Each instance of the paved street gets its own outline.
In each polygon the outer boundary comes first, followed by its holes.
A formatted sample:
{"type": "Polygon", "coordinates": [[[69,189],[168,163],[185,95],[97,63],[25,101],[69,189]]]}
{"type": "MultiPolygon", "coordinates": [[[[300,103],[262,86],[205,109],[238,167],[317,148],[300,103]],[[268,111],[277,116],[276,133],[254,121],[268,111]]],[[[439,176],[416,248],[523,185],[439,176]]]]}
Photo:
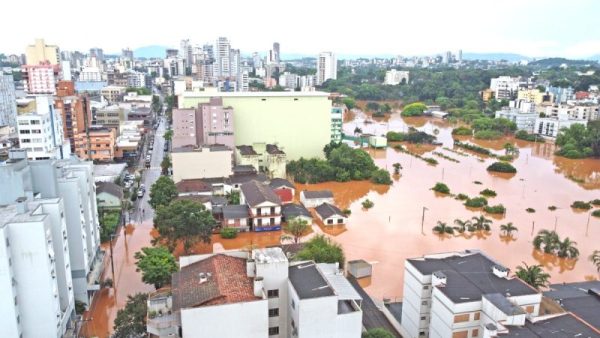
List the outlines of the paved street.
{"type": "MultiPolygon", "coordinates": [[[[149,190],[153,183],[157,180],[161,173],[160,164],[164,155],[164,142],[165,122],[162,118],[159,126],[155,133],[154,146],[151,162],[151,168],[146,169],[143,164],[145,153],[141,157],[141,166],[143,173],[141,182],[145,184],[147,190],[143,197],[136,202],[130,225],[126,229],[126,236],[122,230],[113,241],[114,279],[109,259],[104,271],[104,278],[113,278],[114,288],[101,289],[96,296],[90,309],[86,314],[81,332],[81,337],[109,337],[117,311],[125,305],[128,295],[132,295],[138,292],[148,292],[153,291],[153,287],[142,282],[140,273],[136,272],[134,254],[143,247],[150,246],[151,237],[150,233],[153,228],[152,221],[154,214],[153,210],[148,203],[149,190]]],[[[108,243],[103,246],[110,257],[110,247],[108,243]]]]}

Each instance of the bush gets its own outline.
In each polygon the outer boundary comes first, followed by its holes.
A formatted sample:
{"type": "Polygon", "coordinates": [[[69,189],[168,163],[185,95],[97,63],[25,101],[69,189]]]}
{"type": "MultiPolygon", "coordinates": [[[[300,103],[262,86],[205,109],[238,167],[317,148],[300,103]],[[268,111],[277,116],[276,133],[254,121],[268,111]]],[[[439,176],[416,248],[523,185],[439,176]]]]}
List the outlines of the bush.
{"type": "Polygon", "coordinates": [[[497,196],[497,194],[494,190],[488,189],[487,188],[481,191],[480,190],[480,194],[486,197],[493,197],[497,196]]]}
{"type": "Polygon", "coordinates": [[[109,240],[111,235],[114,234],[119,223],[120,219],[120,211],[109,211],[101,213],[100,224],[100,236],[101,242],[105,242],[109,240]]]}
{"type": "Polygon", "coordinates": [[[460,194],[456,195],[455,199],[460,200],[465,200],[469,199],[468,195],[462,193],[458,193],[460,194]]]}
{"type": "Polygon", "coordinates": [[[464,205],[468,207],[479,208],[487,205],[487,199],[486,199],[483,197],[473,197],[475,198],[471,198],[467,199],[464,205]]]}
{"type": "Polygon", "coordinates": [[[424,157],[423,160],[429,164],[432,165],[437,165],[438,163],[438,161],[436,159],[428,157],[424,157]]]}
{"type": "Polygon", "coordinates": [[[543,143],[545,142],[543,138],[538,136],[535,134],[529,134],[525,131],[524,130],[520,130],[515,134],[515,138],[527,141],[534,142],[543,143]]]}
{"type": "Polygon", "coordinates": [[[342,211],[344,215],[348,216],[352,214],[350,213],[352,213],[350,209],[347,208],[342,211]]]}
{"type": "Polygon", "coordinates": [[[410,116],[421,116],[426,109],[427,109],[426,105],[420,102],[414,102],[416,103],[412,103],[405,106],[401,114],[403,116],[409,117],[410,116]]]}
{"type": "Polygon", "coordinates": [[[475,132],[474,137],[477,139],[490,140],[494,140],[502,138],[503,134],[502,132],[491,130],[482,130],[475,132]]]}
{"type": "Polygon", "coordinates": [[[577,209],[588,210],[592,208],[591,204],[587,202],[581,201],[576,201],[571,204],[571,206],[572,208],[577,209]]]}
{"type": "Polygon", "coordinates": [[[367,199],[365,200],[361,203],[363,207],[363,208],[368,209],[372,208],[373,206],[374,208],[374,204],[371,200],[367,199]]]}
{"type": "Polygon", "coordinates": [[[592,213],[592,216],[596,217],[600,217],[600,209],[596,209],[598,210],[594,210],[592,213]]]}
{"type": "Polygon", "coordinates": [[[506,208],[501,204],[497,205],[491,206],[486,206],[484,207],[484,211],[491,214],[503,214],[506,212],[506,208]]]}
{"type": "Polygon", "coordinates": [[[590,204],[594,205],[595,206],[600,206],[600,199],[595,199],[591,201],[590,200],[590,204]]]}
{"type": "Polygon", "coordinates": [[[76,314],[81,315],[87,310],[87,307],[86,303],[79,300],[75,300],[75,310],[76,314]]]}
{"type": "Polygon", "coordinates": [[[416,144],[429,144],[433,143],[436,139],[436,137],[421,131],[419,131],[411,127],[408,133],[389,131],[386,135],[387,140],[390,142],[406,142],[416,144]]]}
{"type": "Polygon", "coordinates": [[[375,183],[376,184],[383,184],[388,185],[392,184],[392,179],[391,181],[390,175],[388,171],[383,169],[378,169],[373,172],[371,176],[371,182],[375,183]]]}
{"type": "Polygon", "coordinates": [[[437,192],[445,194],[449,194],[450,193],[450,189],[449,188],[446,184],[439,182],[438,183],[437,182],[433,188],[431,188],[431,189],[437,192]]]}
{"type": "Polygon", "coordinates": [[[517,172],[516,168],[509,163],[505,162],[496,162],[487,167],[488,172],[489,171],[495,172],[510,173],[515,173],[517,172]]]}
{"type": "Polygon", "coordinates": [[[533,208],[528,208],[525,210],[529,213],[534,213],[537,211],[533,208]]]}
{"type": "Polygon", "coordinates": [[[511,155],[500,155],[502,156],[498,156],[498,158],[500,161],[504,161],[508,162],[509,161],[513,161],[514,159],[515,158],[511,155]]]}
{"type": "Polygon", "coordinates": [[[454,140],[454,145],[458,147],[462,148],[478,153],[489,156],[494,156],[494,154],[489,150],[485,148],[479,146],[461,142],[457,140],[454,140]]]}
{"type": "Polygon", "coordinates": [[[468,136],[472,135],[473,132],[472,129],[462,126],[452,130],[452,135],[461,135],[468,136]]]}
{"type": "Polygon", "coordinates": [[[238,229],[231,227],[226,227],[222,229],[221,228],[220,237],[224,239],[231,239],[236,238],[238,233],[238,229]]]}
{"type": "Polygon", "coordinates": [[[554,211],[558,208],[556,206],[552,205],[553,206],[549,206],[548,208],[549,209],[547,210],[554,211]]]}

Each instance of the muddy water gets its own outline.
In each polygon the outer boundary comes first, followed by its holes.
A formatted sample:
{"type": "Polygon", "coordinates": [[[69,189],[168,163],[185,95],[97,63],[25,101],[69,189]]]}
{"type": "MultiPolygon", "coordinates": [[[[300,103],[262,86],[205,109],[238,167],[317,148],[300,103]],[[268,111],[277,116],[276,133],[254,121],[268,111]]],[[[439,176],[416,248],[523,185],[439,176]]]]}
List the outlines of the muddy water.
{"type": "MultiPolygon", "coordinates": [[[[334,237],[345,248],[347,259],[365,259],[374,263],[373,275],[366,290],[375,297],[402,297],[404,259],[429,253],[469,249],[482,249],[513,270],[523,262],[544,265],[552,277],[551,282],[575,281],[597,277],[597,273],[587,258],[593,249],[600,249],[600,220],[589,216],[589,212],[575,212],[568,206],[575,200],[588,200],[600,198],[600,160],[569,160],[553,156],[554,144],[535,144],[509,138],[495,141],[468,140],[502,154],[504,142],[512,142],[520,148],[520,155],[512,162],[519,172],[515,175],[491,175],[485,169],[493,160],[484,158],[482,162],[475,156],[460,156],[439,147],[435,150],[460,161],[456,163],[437,157],[440,164],[433,166],[391,148],[370,153],[378,165],[391,171],[393,163],[400,162],[404,168],[399,179],[390,187],[383,188],[366,182],[311,184],[310,189],[331,189],[334,193],[337,204],[352,211],[345,231],[334,237]],[[492,232],[468,235],[439,237],[430,231],[438,220],[450,224],[457,218],[468,219],[481,213],[479,209],[468,209],[451,197],[436,196],[430,189],[437,182],[445,182],[454,194],[460,193],[475,196],[486,187],[495,190],[499,196],[489,199],[490,204],[503,204],[507,209],[506,215],[493,217],[492,232]],[[578,260],[562,260],[533,251],[532,240],[539,229],[554,230],[555,226],[561,238],[568,237],[577,242],[581,255],[578,260]],[[499,225],[511,221],[520,230],[512,236],[500,236],[499,225]],[[364,210],[360,204],[367,197],[376,204],[371,210],[364,210]],[[427,208],[422,233],[421,222],[424,206],[427,208]],[[536,213],[526,213],[525,208],[534,208],[536,213]],[[547,209],[552,205],[559,207],[555,212],[547,209]],[[481,185],[472,183],[479,180],[481,185]]],[[[384,135],[388,130],[407,131],[409,125],[431,133],[437,129],[438,139],[446,146],[452,148],[451,125],[445,122],[422,118],[403,119],[393,114],[387,123],[364,123],[364,116],[359,116],[344,125],[345,133],[352,133],[357,126],[365,132],[384,135]]]]}

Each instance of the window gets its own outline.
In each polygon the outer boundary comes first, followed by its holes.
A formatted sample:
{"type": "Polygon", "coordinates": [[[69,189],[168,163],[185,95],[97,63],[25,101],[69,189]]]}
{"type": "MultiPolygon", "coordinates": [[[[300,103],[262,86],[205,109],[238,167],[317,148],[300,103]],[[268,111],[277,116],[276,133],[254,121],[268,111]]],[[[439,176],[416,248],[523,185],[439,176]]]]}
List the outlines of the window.
{"type": "Polygon", "coordinates": [[[426,316],[421,316],[420,319],[422,320],[426,320],[426,316]]]}
{"type": "Polygon", "coordinates": [[[338,224],[342,224],[344,221],[344,219],[343,218],[339,218],[337,221],[338,224]]]}
{"type": "Polygon", "coordinates": [[[332,219],[328,219],[327,222],[327,224],[333,224],[333,220],[332,219]]]}
{"type": "Polygon", "coordinates": [[[292,298],[291,305],[292,309],[295,309],[295,303],[293,299],[292,298]]]}
{"type": "Polygon", "coordinates": [[[476,312],[474,315],[474,320],[480,320],[480,312],[476,312]]]}
{"type": "Polygon", "coordinates": [[[454,323],[468,322],[470,320],[470,316],[467,312],[467,314],[463,314],[457,315],[454,316],[454,323]]]}
{"type": "Polygon", "coordinates": [[[452,337],[453,338],[467,338],[468,336],[468,331],[466,330],[461,331],[453,332],[452,337]]]}
{"type": "Polygon", "coordinates": [[[279,333],[279,327],[270,327],[269,330],[269,335],[278,335],[279,333]]]}
{"type": "Polygon", "coordinates": [[[420,331],[419,334],[419,336],[425,336],[425,332],[424,331],[420,331]]]}
{"type": "Polygon", "coordinates": [[[424,290],[428,290],[429,289],[429,285],[427,285],[423,286],[423,288],[424,290]]]}
{"type": "Polygon", "coordinates": [[[427,301],[422,301],[422,305],[427,305],[428,304],[427,301]]]}
{"type": "Polygon", "coordinates": [[[278,298],[279,296],[279,289],[274,289],[272,290],[268,290],[267,293],[268,298],[278,298]]]}
{"type": "Polygon", "coordinates": [[[478,337],[478,329],[473,329],[471,335],[473,337],[478,337]]]}
{"type": "Polygon", "coordinates": [[[273,309],[269,309],[269,317],[278,317],[279,315],[279,308],[275,308],[273,309]]]}

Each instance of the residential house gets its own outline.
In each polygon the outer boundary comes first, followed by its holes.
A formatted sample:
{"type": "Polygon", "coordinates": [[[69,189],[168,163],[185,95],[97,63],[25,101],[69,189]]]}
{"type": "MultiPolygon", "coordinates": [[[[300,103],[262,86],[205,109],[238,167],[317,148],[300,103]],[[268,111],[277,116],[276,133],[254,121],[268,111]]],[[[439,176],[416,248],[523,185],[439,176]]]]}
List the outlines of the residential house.
{"type": "Polygon", "coordinates": [[[198,195],[211,196],[213,193],[213,188],[212,184],[203,179],[183,179],[175,184],[179,195],[180,196],[198,195]]]}
{"type": "Polygon", "coordinates": [[[249,209],[247,205],[225,205],[220,208],[222,213],[222,218],[221,225],[223,228],[230,227],[238,229],[240,231],[250,231],[250,223],[249,221],[250,213],[249,209]]]}
{"type": "Polygon", "coordinates": [[[324,203],[334,204],[333,194],[330,190],[313,191],[309,191],[305,190],[300,193],[300,200],[303,205],[308,208],[314,208],[324,203]]]}
{"type": "Polygon", "coordinates": [[[308,209],[302,205],[293,203],[289,203],[282,206],[282,221],[288,222],[292,219],[298,219],[306,221],[309,225],[312,224],[312,215],[308,209]]]}
{"type": "Polygon", "coordinates": [[[276,144],[256,144],[252,145],[241,145],[236,147],[236,165],[252,165],[257,171],[266,173],[269,178],[285,178],[286,174],[286,164],[287,156],[276,144]]]}
{"type": "Polygon", "coordinates": [[[254,167],[257,172],[260,170],[261,155],[256,152],[252,146],[248,145],[241,145],[236,147],[235,156],[235,161],[237,166],[246,166],[250,165],[250,166],[254,167]]]}
{"type": "Polygon", "coordinates": [[[334,205],[328,203],[324,203],[315,208],[317,215],[324,225],[340,225],[345,224],[347,218],[345,214],[338,208],[334,205]]]}
{"type": "Polygon", "coordinates": [[[232,168],[233,173],[227,180],[231,190],[235,191],[239,191],[242,184],[250,181],[255,180],[262,183],[266,183],[268,180],[265,174],[261,173],[258,173],[254,167],[249,165],[237,165],[232,168]]]}
{"type": "Polygon", "coordinates": [[[123,197],[124,197],[123,188],[116,184],[111,182],[97,182],[96,185],[96,197],[98,202],[97,204],[99,209],[121,209],[123,197]]]}
{"type": "Polygon", "coordinates": [[[295,186],[291,182],[286,179],[282,178],[274,178],[270,180],[269,185],[273,190],[280,198],[283,204],[292,203],[295,195],[295,186]]]}
{"type": "Polygon", "coordinates": [[[281,200],[268,185],[263,184],[253,180],[245,183],[241,185],[240,204],[246,204],[250,210],[250,225],[253,231],[260,231],[281,230],[281,200]]]}

